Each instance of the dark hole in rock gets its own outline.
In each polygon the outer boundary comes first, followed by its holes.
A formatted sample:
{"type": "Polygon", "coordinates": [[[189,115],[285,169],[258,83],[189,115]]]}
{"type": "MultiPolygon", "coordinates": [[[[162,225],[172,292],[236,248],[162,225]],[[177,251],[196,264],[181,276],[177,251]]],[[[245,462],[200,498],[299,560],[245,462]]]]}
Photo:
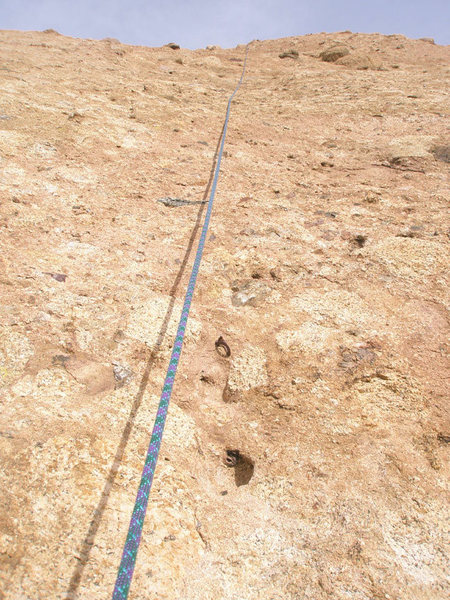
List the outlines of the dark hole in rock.
{"type": "Polygon", "coordinates": [[[225,462],[226,466],[235,469],[235,482],[237,487],[248,484],[253,476],[254,470],[254,464],[252,460],[236,449],[226,449],[225,462]]]}
{"type": "Polygon", "coordinates": [[[360,234],[356,236],[355,235],[354,241],[358,247],[362,248],[365,245],[367,238],[368,237],[360,234]]]}
{"type": "Polygon", "coordinates": [[[56,366],[65,366],[66,362],[70,359],[70,356],[62,355],[56,355],[52,357],[52,364],[56,366]]]}
{"type": "Polygon", "coordinates": [[[215,383],[213,378],[211,376],[207,374],[202,371],[200,375],[200,381],[201,381],[208,384],[213,384],[215,383]]]}

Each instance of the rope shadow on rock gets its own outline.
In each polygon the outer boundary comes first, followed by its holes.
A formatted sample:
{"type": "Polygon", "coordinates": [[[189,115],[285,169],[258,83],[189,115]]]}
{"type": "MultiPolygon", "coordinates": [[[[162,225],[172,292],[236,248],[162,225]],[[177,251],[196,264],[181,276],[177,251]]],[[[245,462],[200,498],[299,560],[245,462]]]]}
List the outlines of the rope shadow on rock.
{"type": "Polygon", "coordinates": [[[98,504],[95,509],[87,532],[78,555],[78,563],[73,572],[64,600],[75,600],[78,595],[78,591],[85,567],[89,560],[91,551],[102,519],[129,440],[150,376],[156,358],[166,336],[168,325],[172,316],[175,303],[177,298],[176,293],[181,280],[186,268],[197,234],[202,222],[202,218],[214,176],[220,145],[222,139],[224,128],[222,128],[215,151],[209,178],[197,215],[195,224],[191,233],[182,263],[169,293],[170,301],[154,347],[148,361],[137,393],[134,400],[110,469],[98,504]]]}

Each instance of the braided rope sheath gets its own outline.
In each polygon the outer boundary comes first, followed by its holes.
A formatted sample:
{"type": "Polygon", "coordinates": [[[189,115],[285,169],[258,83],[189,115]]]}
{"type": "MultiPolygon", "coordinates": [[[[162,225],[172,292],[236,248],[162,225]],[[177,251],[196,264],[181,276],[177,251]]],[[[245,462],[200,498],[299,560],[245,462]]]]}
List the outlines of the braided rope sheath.
{"type": "Polygon", "coordinates": [[[120,564],[113,594],[113,600],[127,600],[133,574],[148,502],[150,490],[154,475],[175,377],[181,353],[188,317],[205,244],[218,179],[230,112],[231,103],[243,80],[245,72],[248,52],[247,46],[241,77],[233,93],[229,99],[215,173],[204,223],[200,237],[193,267],[187,289],[181,316],[174,344],[168,369],[163,387],[138,491],[120,564]]]}

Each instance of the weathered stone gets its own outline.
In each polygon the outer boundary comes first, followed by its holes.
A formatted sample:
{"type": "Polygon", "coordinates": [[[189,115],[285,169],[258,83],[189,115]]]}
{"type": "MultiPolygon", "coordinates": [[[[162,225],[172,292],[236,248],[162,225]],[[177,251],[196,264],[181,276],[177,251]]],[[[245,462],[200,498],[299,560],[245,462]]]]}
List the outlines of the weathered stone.
{"type": "Polygon", "coordinates": [[[323,61],[328,62],[335,62],[339,59],[349,54],[350,52],[346,46],[342,45],[336,45],[321,52],[319,56],[323,61]]]}
{"type": "Polygon", "coordinates": [[[246,306],[244,305],[256,306],[267,298],[271,292],[271,288],[264,282],[256,280],[251,280],[240,284],[236,284],[232,286],[234,292],[232,298],[232,304],[235,306],[246,306]]]}
{"type": "Polygon", "coordinates": [[[114,376],[116,383],[116,387],[121,387],[129,383],[134,376],[134,372],[129,368],[123,365],[118,362],[113,362],[113,370],[114,376]]]}
{"type": "Polygon", "coordinates": [[[286,51],[279,54],[279,58],[283,59],[286,58],[290,58],[297,59],[299,55],[298,51],[294,49],[292,49],[287,51],[286,51]]]}

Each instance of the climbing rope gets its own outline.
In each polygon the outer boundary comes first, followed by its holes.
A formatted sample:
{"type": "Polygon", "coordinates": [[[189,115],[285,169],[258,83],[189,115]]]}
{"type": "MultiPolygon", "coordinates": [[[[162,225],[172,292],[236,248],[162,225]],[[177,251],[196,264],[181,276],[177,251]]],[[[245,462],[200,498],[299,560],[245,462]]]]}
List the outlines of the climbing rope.
{"type": "Polygon", "coordinates": [[[199,241],[196,255],[186,293],[179,324],[173,347],[170,361],[163,387],[138,491],[120,564],[113,594],[113,600],[125,600],[128,596],[143,528],[150,490],[154,475],[175,377],[181,353],[188,317],[205,244],[218,179],[230,112],[231,103],[243,80],[245,73],[248,51],[247,46],[241,77],[234,91],[228,101],[227,109],[213,182],[207,208],[205,219],[199,241]]]}

